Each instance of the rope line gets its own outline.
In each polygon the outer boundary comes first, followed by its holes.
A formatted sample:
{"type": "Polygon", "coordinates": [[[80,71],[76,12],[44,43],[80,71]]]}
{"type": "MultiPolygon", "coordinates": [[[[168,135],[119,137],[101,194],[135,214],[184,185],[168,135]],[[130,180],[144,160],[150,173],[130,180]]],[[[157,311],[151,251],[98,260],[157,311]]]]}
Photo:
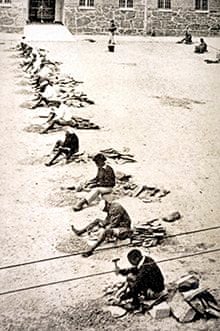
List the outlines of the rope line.
{"type": "MultiPolygon", "coordinates": [[[[89,278],[106,275],[107,274],[113,273],[116,271],[114,270],[111,270],[103,272],[90,274],[62,280],[46,283],[44,283],[27,287],[15,289],[16,290],[10,290],[2,292],[0,292],[0,296],[11,294],[12,294],[29,290],[31,290],[46,287],[54,285],[63,284],[63,283],[72,282],[84,279],[89,278]]],[[[215,253],[220,251],[220,248],[198,252],[193,253],[185,255],[174,257],[169,258],[161,260],[155,261],[158,264],[176,260],[180,260],[195,256],[203,255],[208,254],[215,253]]],[[[149,265],[153,263],[149,263],[145,265],[149,265]]]]}
{"type": "Polygon", "coordinates": [[[210,45],[208,45],[209,47],[215,50],[220,51],[220,49],[212,46],[210,45]]]}
{"type": "MultiPolygon", "coordinates": [[[[52,257],[26,262],[15,264],[3,266],[0,267],[0,271],[2,270],[20,267],[34,264],[46,262],[59,259],[71,257],[80,255],[85,252],[83,251],[81,252],[76,252],[69,254],[52,257]]],[[[209,231],[216,230],[220,228],[220,226],[214,226],[216,227],[211,227],[207,228],[194,230],[186,232],[180,233],[175,234],[171,235],[164,236],[163,239],[171,238],[176,237],[187,235],[191,235],[191,234],[209,231]]],[[[107,247],[102,247],[96,250],[98,251],[95,252],[99,252],[107,250],[119,248],[124,247],[126,247],[130,244],[120,244],[122,245],[118,245],[107,247]]]]}

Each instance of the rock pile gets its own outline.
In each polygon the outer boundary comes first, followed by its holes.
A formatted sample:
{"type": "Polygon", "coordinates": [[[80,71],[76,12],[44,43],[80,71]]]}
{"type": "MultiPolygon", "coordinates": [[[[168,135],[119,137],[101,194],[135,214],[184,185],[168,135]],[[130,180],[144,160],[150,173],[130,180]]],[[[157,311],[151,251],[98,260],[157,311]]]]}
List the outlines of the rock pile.
{"type": "Polygon", "coordinates": [[[199,277],[195,273],[191,273],[180,278],[176,283],[176,288],[175,293],[170,300],[170,305],[173,316],[180,322],[183,323],[191,322],[199,318],[203,318],[208,319],[212,317],[219,318],[220,316],[220,307],[214,297],[207,289],[199,288],[199,277]]]}
{"type": "MultiPolygon", "coordinates": [[[[162,319],[172,316],[181,323],[187,323],[203,318],[207,319],[220,317],[220,307],[217,301],[211,293],[207,289],[199,288],[199,278],[197,274],[192,272],[181,277],[176,283],[171,285],[167,292],[163,292],[156,298],[152,300],[147,300],[141,297],[142,309],[142,313],[148,312],[155,319],[162,319]]],[[[121,307],[127,311],[131,312],[131,310],[126,308],[129,307],[126,302],[121,302],[120,299],[121,292],[125,286],[125,282],[120,282],[104,289],[104,296],[108,305],[121,307]]]]}
{"type": "Polygon", "coordinates": [[[156,187],[152,187],[144,184],[139,185],[133,182],[132,177],[133,176],[127,175],[122,176],[120,173],[119,177],[116,172],[116,177],[117,179],[113,194],[116,198],[126,196],[133,197],[141,199],[144,203],[149,203],[155,201],[160,201],[160,199],[164,197],[168,194],[171,192],[165,189],[161,189],[156,187]]]}
{"type": "Polygon", "coordinates": [[[166,235],[166,231],[165,227],[163,227],[158,219],[155,219],[139,226],[134,227],[134,231],[132,236],[131,239],[131,246],[137,246],[150,247],[155,246],[161,243],[165,237],[166,235]]]}

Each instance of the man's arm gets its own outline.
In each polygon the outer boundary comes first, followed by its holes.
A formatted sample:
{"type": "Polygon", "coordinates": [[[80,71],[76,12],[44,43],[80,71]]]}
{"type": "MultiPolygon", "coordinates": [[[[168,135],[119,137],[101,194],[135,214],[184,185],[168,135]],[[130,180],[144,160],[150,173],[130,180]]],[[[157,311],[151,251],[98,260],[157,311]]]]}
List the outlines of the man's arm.
{"type": "Polygon", "coordinates": [[[96,177],[90,180],[85,183],[85,187],[92,188],[97,187],[97,178],[96,177]]]}
{"type": "Polygon", "coordinates": [[[136,267],[132,267],[130,268],[120,269],[118,270],[118,274],[122,274],[121,275],[125,276],[131,273],[134,274],[138,273],[137,272],[137,268],[136,267]]]}
{"type": "Polygon", "coordinates": [[[85,183],[85,186],[90,188],[97,187],[98,179],[98,172],[96,176],[96,177],[91,179],[85,183]]]}

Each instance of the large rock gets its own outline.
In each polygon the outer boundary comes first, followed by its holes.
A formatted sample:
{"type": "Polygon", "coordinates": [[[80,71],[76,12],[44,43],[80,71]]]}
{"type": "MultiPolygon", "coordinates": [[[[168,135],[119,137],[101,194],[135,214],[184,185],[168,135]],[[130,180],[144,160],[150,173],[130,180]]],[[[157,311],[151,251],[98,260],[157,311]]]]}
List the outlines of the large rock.
{"type": "Polygon", "coordinates": [[[176,292],[170,303],[170,305],[171,311],[173,315],[179,322],[184,323],[192,322],[195,319],[196,315],[196,311],[184,300],[183,296],[180,292],[176,292]]]}

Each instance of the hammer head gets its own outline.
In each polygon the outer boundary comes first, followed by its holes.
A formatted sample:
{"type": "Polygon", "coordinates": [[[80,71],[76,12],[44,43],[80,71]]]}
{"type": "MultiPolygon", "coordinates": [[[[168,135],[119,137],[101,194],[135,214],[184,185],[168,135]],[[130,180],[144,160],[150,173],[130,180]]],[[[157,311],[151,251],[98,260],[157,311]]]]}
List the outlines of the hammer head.
{"type": "Polygon", "coordinates": [[[112,259],[112,262],[116,263],[121,259],[119,258],[114,258],[116,259],[112,259]]]}

